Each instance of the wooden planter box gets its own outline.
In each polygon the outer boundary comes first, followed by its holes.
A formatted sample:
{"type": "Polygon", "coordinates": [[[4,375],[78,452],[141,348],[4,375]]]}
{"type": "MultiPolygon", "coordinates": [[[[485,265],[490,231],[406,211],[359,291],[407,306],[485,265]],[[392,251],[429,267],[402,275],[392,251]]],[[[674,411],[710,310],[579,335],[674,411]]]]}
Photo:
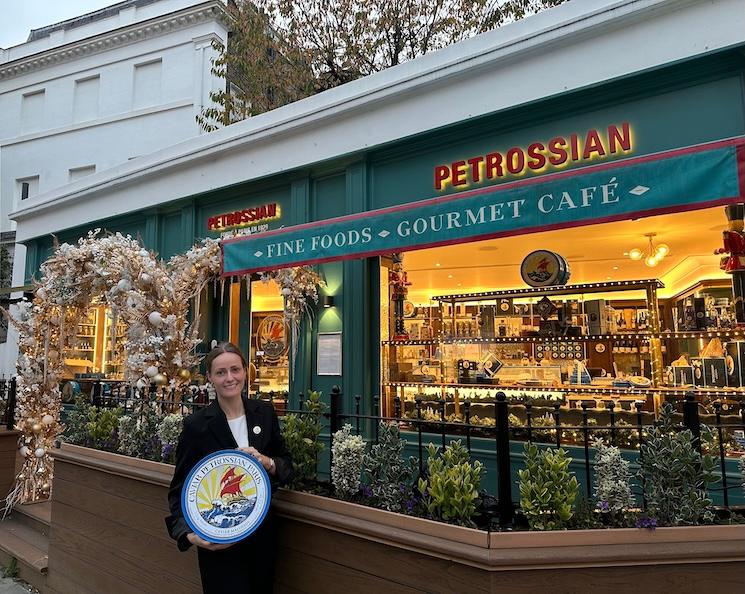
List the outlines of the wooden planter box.
{"type": "Polygon", "coordinates": [[[16,474],[18,451],[18,441],[20,432],[15,430],[6,430],[4,429],[0,431],[0,499],[5,499],[11,488],[14,482],[16,474]]]}
{"type": "MultiPolygon", "coordinates": [[[[745,580],[745,526],[663,528],[652,531],[632,529],[592,531],[489,533],[406,516],[308,494],[282,490],[273,497],[279,520],[279,551],[275,592],[280,594],[352,592],[357,593],[440,593],[531,592],[623,591],[693,593],[741,590],[745,580]]],[[[179,553],[166,532],[163,519],[167,514],[166,494],[173,467],[65,444],[55,452],[55,472],[49,557],[48,587],[58,594],[86,594],[201,593],[195,552],[179,553]]]]}

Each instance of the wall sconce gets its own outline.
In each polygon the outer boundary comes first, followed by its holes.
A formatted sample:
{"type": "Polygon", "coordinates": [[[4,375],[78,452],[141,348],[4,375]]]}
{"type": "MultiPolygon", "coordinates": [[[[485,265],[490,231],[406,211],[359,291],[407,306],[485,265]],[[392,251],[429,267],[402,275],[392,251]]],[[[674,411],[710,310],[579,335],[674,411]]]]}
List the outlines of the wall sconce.
{"type": "Polygon", "coordinates": [[[334,307],[334,297],[329,295],[325,295],[322,300],[323,308],[329,308],[334,307]]]}
{"type": "Polygon", "coordinates": [[[638,261],[643,259],[645,264],[649,267],[654,267],[658,265],[660,261],[670,253],[670,249],[668,245],[663,243],[657,244],[656,247],[653,243],[652,238],[656,236],[656,233],[648,233],[644,236],[648,238],[648,246],[646,251],[636,248],[629,250],[628,255],[630,259],[638,261]]]}

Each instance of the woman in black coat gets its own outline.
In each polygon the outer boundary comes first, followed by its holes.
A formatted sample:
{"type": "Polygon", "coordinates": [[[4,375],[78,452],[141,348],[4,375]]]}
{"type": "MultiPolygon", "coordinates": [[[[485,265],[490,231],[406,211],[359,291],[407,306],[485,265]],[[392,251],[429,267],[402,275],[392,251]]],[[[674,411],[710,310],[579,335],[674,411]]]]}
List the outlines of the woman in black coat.
{"type": "Polygon", "coordinates": [[[264,401],[247,399],[242,394],[246,378],[246,363],[240,350],[230,343],[222,343],[213,349],[205,359],[207,377],[214,387],[217,397],[210,405],[186,418],[176,451],[176,465],[168,496],[171,515],[165,519],[170,536],[177,541],[179,550],[184,551],[194,544],[198,547],[198,556],[204,594],[262,594],[272,592],[275,549],[275,530],[271,510],[257,530],[245,539],[233,544],[216,544],[203,540],[191,530],[183,516],[181,505],[181,494],[184,482],[192,468],[205,456],[223,449],[239,449],[255,457],[269,474],[274,492],[277,485],[286,483],[293,477],[292,461],[281,434],[277,417],[272,405],[264,401]]]}

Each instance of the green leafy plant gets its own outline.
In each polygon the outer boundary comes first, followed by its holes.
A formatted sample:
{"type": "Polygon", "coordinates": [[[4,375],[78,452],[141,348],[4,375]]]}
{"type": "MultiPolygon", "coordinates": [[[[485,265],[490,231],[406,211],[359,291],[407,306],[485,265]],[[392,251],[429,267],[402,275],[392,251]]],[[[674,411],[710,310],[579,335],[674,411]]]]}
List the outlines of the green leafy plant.
{"type": "Polygon", "coordinates": [[[305,410],[300,413],[290,413],[285,416],[282,432],[288,449],[292,457],[294,470],[294,477],[290,486],[295,489],[317,478],[317,460],[324,447],[319,438],[322,429],[321,420],[323,413],[327,410],[327,406],[321,399],[322,393],[318,391],[309,391],[305,404],[305,410]]]}
{"type": "Polygon", "coordinates": [[[402,456],[407,443],[400,435],[399,425],[395,422],[387,423],[381,421],[379,426],[378,441],[363,458],[363,478],[365,485],[363,491],[373,505],[390,511],[401,512],[412,512],[414,506],[413,483],[419,461],[412,456],[407,460],[402,456]]]}
{"type": "Polygon", "coordinates": [[[153,404],[148,402],[142,402],[133,414],[119,417],[119,452],[126,455],[157,461],[162,460],[162,447],[158,432],[162,417],[158,412],[153,404]]]}
{"type": "Polygon", "coordinates": [[[332,445],[332,454],[331,477],[337,496],[343,499],[351,499],[360,491],[362,466],[365,449],[365,442],[361,436],[352,434],[352,426],[346,423],[342,429],[334,433],[332,445]]]}
{"type": "Polygon", "coordinates": [[[176,448],[183,426],[183,415],[176,413],[167,415],[162,419],[158,428],[158,434],[161,444],[161,457],[163,462],[175,464],[175,458],[176,448]]]}
{"type": "Polygon", "coordinates": [[[89,445],[89,438],[87,425],[89,421],[89,412],[92,406],[88,401],[88,397],[81,394],[76,397],[72,410],[69,413],[65,423],[64,438],[67,442],[78,445],[89,445]]]}
{"type": "Polygon", "coordinates": [[[14,578],[18,577],[19,573],[18,561],[16,557],[12,556],[9,561],[7,565],[3,567],[2,572],[2,578],[14,578]]]}
{"type": "Polygon", "coordinates": [[[629,468],[629,462],[623,459],[619,448],[605,445],[599,438],[593,444],[596,449],[595,466],[595,499],[597,508],[601,513],[605,514],[612,524],[623,523],[623,514],[634,504],[630,486],[631,474],[629,468]]]}
{"type": "Polygon", "coordinates": [[[573,516],[573,507],[579,491],[579,486],[576,478],[567,470],[572,460],[562,448],[551,448],[539,449],[534,443],[526,443],[524,447],[526,468],[518,472],[519,476],[520,505],[528,521],[530,528],[534,530],[556,530],[565,528],[568,522],[573,516]]]}
{"type": "Polygon", "coordinates": [[[701,455],[695,448],[693,435],[690,430],[677,427],[673,422],[674,409],[672,403],[663,403],[659,420],[649,432],[646,440],[641,447],[642,454],[638,476],[642,482],[647,506],[647,515],[657,520],[658,525],[689,525],[713,521],[714,516],[711,508],[712,502],[707,496],[706,487],[715,481],[715,461],[711,455],[701,455]]]}
{"type": "Polygon", "coordinates": [[[475,526],[471,519],[476,510],[481,479],[484,473],[483,465],[478,461],[471,463],[469,453],[459,440],[450,443],[440,456],[439,448],[430,443],[428,447],[427,479],[419,479],[419,489],[422,494],[422,502],[431,517],[465,526],[475,526]]]}
{"type": "Polygon", "coordinates": [[[98,408],[93,406],[88,409],[88,420],[86,427],[91,447],[107,450],[116,450],[119,419],[122,413],[122,408],[98,408]]]}

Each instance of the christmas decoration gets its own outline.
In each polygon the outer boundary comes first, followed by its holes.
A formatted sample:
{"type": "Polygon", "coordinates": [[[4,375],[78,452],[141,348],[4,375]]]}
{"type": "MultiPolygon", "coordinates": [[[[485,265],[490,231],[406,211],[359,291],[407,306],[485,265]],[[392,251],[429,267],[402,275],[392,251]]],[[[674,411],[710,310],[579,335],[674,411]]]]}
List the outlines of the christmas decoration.
{"type": "MultiPolygon", "coordinates": [[[[206,239],[166,263],[141,246],[137,240],[119,233],[103,236],[97,228],[75,244],[56,245],[53,254],[41,267],[41,280],[37,282],[33,302],[20,302],[17,315],[10,320],[19,331],[19,345],[16,426],[22,433],[18,444],[24,462],[13,489],[6,499],[6,513],[17,503],[28,503],[49,497],[52,483],[52,460],[49,453],[62,429],[58,421],[61,404],[60,381],[65,369],[65,352],[75,346],[75,329],[93,302],[106,307],[111,316],[111,351],[118,347],[125,353],[124,379],[143,393],[153,384],[170,387],[178,394],[191,378],[191,371],[200,361],[195,349],[201,340],[198,336],[200,295],[207,284],[220,282],[222,288],[220,246],[218,240],[206,239]],[[127,328],[122,336],[116,334],[117,322],[127,328]],[[194,314],[189,324],[190,306],[194,314]]],[[[309,300],[318,301],[317,287],[322,282],[318,274],[308,267],[271,271],[263,279],[277,281],[285,301],[285,317],[292,323],[294,349],[302,317],[312,312],[309,300]]]]}

